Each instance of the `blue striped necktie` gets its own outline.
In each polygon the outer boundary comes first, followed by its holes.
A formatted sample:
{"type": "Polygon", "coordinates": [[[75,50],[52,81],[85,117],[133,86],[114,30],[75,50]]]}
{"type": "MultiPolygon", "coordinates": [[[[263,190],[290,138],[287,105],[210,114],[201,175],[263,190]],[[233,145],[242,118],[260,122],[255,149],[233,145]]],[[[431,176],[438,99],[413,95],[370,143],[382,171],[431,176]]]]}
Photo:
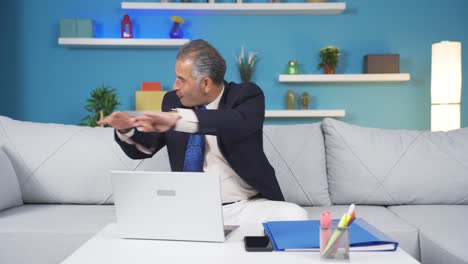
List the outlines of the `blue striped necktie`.
{"type": "MultiPolygon", "coordinates": [[[[183,171],[194,172],[203,172],[204,153],[205,147],[205,136],[200,134],[190,134],[185,155],[184,163],[183,167],[183,171]]],[[[202,110],[206,109],[205,106],[202,106],[198,109],[202,110]]]]}

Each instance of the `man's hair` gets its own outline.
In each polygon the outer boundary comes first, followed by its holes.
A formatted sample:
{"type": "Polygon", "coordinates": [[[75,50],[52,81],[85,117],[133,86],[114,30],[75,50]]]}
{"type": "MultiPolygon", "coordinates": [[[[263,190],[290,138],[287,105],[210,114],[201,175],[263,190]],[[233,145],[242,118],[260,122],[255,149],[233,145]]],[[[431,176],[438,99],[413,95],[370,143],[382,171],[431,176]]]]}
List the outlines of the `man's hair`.
{"type": "Polygon", "coordinates": [[[185,61],[186,60],[192,60],[192,70],[191,74],[199,83],[202,78],[208,77],[213,80],[214,84],[222,84],[224,80],[224,76],[226,71],[226,64],[224,59],[214,47],[204,40],[198,39],[190,42],[184,45],[180,50],[177,55],[177,60],[185,61]]]}

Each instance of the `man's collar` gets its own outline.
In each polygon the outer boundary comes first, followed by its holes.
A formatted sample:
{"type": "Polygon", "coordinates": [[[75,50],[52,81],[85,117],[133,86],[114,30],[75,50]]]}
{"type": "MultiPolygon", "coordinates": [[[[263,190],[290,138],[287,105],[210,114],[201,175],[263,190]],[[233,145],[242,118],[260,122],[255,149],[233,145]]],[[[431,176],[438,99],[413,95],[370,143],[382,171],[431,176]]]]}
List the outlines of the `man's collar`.
{"type": "Polygon", "coordinates": [[[211,110],[217,110],[219,105],[219,103],[221,99],[224,92],[224,83],[222,89],[222,90],[216,99],[210,103],[206,105],[206,109],[211,110]]]}

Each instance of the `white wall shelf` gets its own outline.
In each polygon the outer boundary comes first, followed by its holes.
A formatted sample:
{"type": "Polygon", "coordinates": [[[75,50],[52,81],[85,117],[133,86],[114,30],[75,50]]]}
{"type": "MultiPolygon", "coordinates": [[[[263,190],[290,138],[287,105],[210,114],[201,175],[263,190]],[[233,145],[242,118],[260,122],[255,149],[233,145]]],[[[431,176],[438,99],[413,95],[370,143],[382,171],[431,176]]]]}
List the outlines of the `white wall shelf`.
{"type": "Polygon", "coordinates": [[[341,14],[346,8],[346,3],[342,2],[324,3],[171,3],[149,2],[121,2],[121,9],[144,10],[156,10],[167,11],[188,12],[192,13],[195,12],[207,14],[247,14],[260,15],[264,14],[287,15],[293,14],[324,15],[334,15],[341,14]]]}
{"type": "Polygon", "coordinates": [[[285,82],[290,83],[295,82],[299,83],[312,82],[317,82],[321,83],[326,82],[395,82],[410,81],[410,73],[399,73],[397,74],[307,74],[289,75],[285,74],[279,75],[278,82],[285,82]]]}
{"type": "Polygon", "coordinates": [[[153,48],[168,48],[179,47],[190,41],[187,39],[150,39],[128,38],[59,38],[57,44],[72,47],[130,47],[153,48]]]}
{"type": "Polygon", "coordinates": [[[265,115],[265,117],[270,118],[295,117],[343,117],[347,114],[345,110],[266,110],[265,115]]]}

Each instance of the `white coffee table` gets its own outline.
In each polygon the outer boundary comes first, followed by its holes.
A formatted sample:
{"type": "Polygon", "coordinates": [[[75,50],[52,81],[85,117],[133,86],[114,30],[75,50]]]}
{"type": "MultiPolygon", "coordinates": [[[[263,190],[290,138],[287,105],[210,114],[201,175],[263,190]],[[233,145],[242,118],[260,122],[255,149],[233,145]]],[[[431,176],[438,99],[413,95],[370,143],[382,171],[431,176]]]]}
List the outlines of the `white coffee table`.
{"type": "MultiPolygon", "coordinates": [[[[242,226],[233,232],[224,243],[185,242],[173,241],[144,240],[122,239],[118,237],[115,223],[111,223],[93,237],[66,259],[63,263],[67,264],[120,263],[152,263],[221,263],[225,264],[264,263],[273,264],[277,263],[296,264],[303,264],[320,263],[320,257],[318,252],[248,252],[244,251],[243,236],[248,235],[262,235],[262,224],[242,226]]],[[[395,263],[404,264],[419,263],[405,252],[399,249],[395,252],[351,252],[350,257],[352,263],[395,263]]]]}

